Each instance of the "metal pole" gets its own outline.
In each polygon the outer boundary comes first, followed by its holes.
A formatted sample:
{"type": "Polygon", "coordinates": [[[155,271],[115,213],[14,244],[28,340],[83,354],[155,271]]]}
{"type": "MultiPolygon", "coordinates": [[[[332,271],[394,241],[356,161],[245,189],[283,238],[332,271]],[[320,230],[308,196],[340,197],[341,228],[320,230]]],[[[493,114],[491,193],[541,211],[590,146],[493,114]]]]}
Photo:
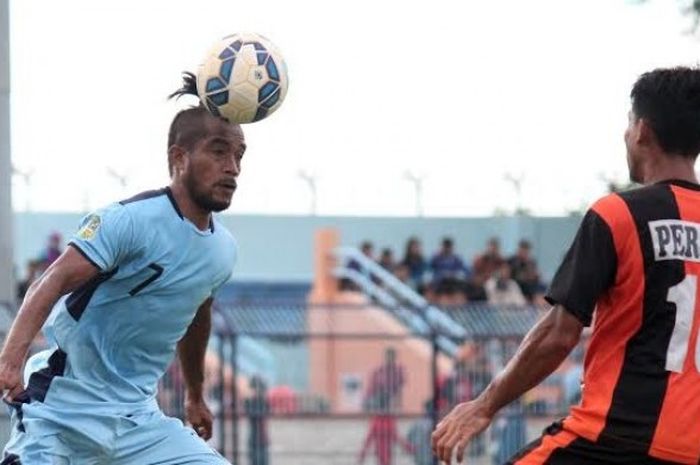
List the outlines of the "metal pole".
{"type": "MultiPolygon", "coordinates": [[[[439,352],[437,331],[433,328],[431,331],[431,343],[432,348],[431,367],[432,393],[432,407],[431,411],[432,429],[434,431],[439,420],[439,392],[440,388],[438,379],[439,375],[438,370],[438,356],[439,352]]],[[[438,461],[437,456],[433,455],[433,465],[438,465],[438,461]]]]}
{"type": "Polygon", "coordinates": [[[219,439],[218,450],[225,458],[226,454],[226,412],[227,408],[226,403],[225,374],[226,362],[224,350],[225,339],[222,334],[217,334],[218,341],[217,354],[219,358],[218,389],[217,395],[219,404],[217,416],[218,416],[219,439]]]}
{"type": "Polygon", "coordinates": [[[238,465],[241,463],[239,457],[240,450],[239,443],[239,430],[238,426],[239,416],[238,410],[239,402],[239,396],[237,384],[237,380],[238,370],[237,371],[238,336],[234,333],[231,337],[231,364],[233,372],[232,391],[232,432],[233,448],[232,465],[238,465]]]}
{"type": "Polygon", "coordinates": [[[14,304],[15,300],[15,294],[13,258],[13,240],[11,186],[12,171],[11,166],[10,139],[10,67],[9,26],[9,0],[0,0],[0,302],[4,301],[14,304]]]}

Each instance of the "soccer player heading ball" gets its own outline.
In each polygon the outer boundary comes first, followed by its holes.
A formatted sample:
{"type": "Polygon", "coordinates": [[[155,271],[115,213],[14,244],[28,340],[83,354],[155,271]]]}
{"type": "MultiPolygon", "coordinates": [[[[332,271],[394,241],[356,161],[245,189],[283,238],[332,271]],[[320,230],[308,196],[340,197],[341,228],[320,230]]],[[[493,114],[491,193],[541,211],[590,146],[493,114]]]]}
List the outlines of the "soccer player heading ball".
{"type": "MultiPolygon", "coordinates": [[[[114,465],[221,464],[229,463],[203,441],[212,435],[212,416],[203,399],[204,356],[210,331],[212,295],[230,278],[237,254],[234,238],[211,214],[228,208],[236,188],[246,145],[241,127],[211,114],[205,107],[200,106],[180,111],[172,121],[168,136],[167,158],[171,185],[115,203],[86,216],[67,249],[28,291],[0,355],[0,386],[6,393],[5,399],[13,408],[11,438],[6,447],[1,465],[106,464],[114,465]],[[194,430],[160,412],[156,401],[157,383],[178,352],[186,387],[185,413],[194,430]],[[29,359],[26,386],[22,370],[28,347],[51,313],[44,331],[52,348],[29,359]]],[[[185,87],[174,94],[196,93],[192,75],[185,78],[185,87]]]]}
{"type": "Polygon", "coordinates": [[[632,107],[625,136],[630,177],[645,187],[602,198],[589,210],[570,249],[553,280],[547,299],[554,307],[533,327],[506,368],[476,400],[459,405],[439,424],[433,435],[433,448],[441,460],[449,462],[454,452],[461,461],[466,444],[489,425],[497,411],[543,380],[555,370],[577,344],[584,326],[594,325],[585,364],[582,403],[572,408],[568,417],[548,428],[541,439],[508,462],[520,465],[549,464],[653,464],[670,463],[697,464],[700,459],[700,311],[697,291],[700,272],[700,190],[693,166],[700,150],[700,69],[696,68],[659,69],[642,75],[631,90],[632,107]]]}

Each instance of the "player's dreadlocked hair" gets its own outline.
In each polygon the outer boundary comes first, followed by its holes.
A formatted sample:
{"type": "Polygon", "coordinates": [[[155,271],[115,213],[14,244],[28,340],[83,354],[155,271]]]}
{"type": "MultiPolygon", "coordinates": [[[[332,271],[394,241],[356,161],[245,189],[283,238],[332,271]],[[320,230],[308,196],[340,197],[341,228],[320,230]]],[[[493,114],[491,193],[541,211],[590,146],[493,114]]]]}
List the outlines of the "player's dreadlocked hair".
{"type": "Polygon", "coordinates": [[[176,100],[185,95],[191,95],[198,96],[197,86],[197,82],[195,74],[188,72],[182,72],[183,83],[182,87],[169,95],[168,98],[169,99],[175,98],[176,100]]]}
{"type": "MultiPolygon", "coordinates": [[[[168,149],[174,145],[180,146],[190,151],[195,145],[197,141],[206,136],[207,132],[203,116],[208,115],[209,111],[201,103],[197,106],[178,111],[170,125],[168,136],[168,149]]],[[[183,86],[168,96],[168,99],[178,99],[184,95],[191,95],[198,96],[196,81],[196,77],[193,73],[187,72],[183,72],[183,86]]],[[[172,176],[172,167],[169,162],[169,171],[172,176]]]]}
{"type": "Polygon", "coordinates": [[[653,130],[660,146],[665,152],[695,159],[700,151],[700,68],[677,67],[666,69],[657,69],[642,75],[634,85],[631,93],[633,112],[637,117],[645,119],[653,130]]]}

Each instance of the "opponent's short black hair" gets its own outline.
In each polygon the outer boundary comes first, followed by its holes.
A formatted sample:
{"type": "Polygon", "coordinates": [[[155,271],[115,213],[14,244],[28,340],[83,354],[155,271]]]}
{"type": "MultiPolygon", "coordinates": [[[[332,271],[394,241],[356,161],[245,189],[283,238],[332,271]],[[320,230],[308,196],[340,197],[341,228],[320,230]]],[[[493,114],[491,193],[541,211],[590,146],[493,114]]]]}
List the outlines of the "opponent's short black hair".
{"type": "MultiPolygon", "coordinates": [[[[194,106],[180,111],[176,114],[171,123],[168,134],[168,149],[174,145],[178,145],[190,151],[199,140],[206,136],[207,130],[204,116],[211,114],[201,103],[197,106],[194,106]]],[[[168,99],[178,99],[184,95],[193,95],[199,98],[197,90],[196,77],[193,73],[187,72],[183,72],[183,86],[168,96],[168,99]]],[[[169,162],[169,171],[172,176],[172,167],[169,162]]]]}
{"type": "Polygon", "coordinates": [[[675,67],[654,70],[641,75],[634,85],[631,92],[632,108],[635,115],[646,120],[656,135],[659,145],[665,152],[695,159],[700,151],[700,69],[696,67],[675,67]]]}

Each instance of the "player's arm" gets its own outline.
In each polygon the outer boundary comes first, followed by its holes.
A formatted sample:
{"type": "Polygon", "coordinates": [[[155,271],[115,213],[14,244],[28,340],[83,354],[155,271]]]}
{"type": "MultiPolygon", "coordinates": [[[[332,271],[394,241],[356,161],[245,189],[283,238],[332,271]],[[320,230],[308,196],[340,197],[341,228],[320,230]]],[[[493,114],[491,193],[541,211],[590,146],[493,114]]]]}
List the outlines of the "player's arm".
{"type": "Polygon", "coordinates": [[[100,270],[73,247],[68,247],[64,253],[49,267],[43,275],[30,286],[24,300],[11,328],[0,356],[0,389],[9,391],[8,397],[11,399],[23,390],[21,373],[30,345],[46,320],[51,310],[60,297],[74,290],[96,276],[100,270]]]}
{"type": "Polygon", "coordinates": [[[513,401],[541,382],[557,368],[577,345],[584,325],[568,311],[558,304],[551,309],[529,332],[521,344],[517,352],[504,369],[478,398],[473,401],[461,404],[452,411],[438,426],[432,437],[434,452],[442,460],[449,464],[454,449],[457,448],[457,461],[462,462],[464,449],[468,442],[490,424],[493,417],[501,408],[513,401]]]}
{"type": "Polygon", "coordinates": [[[208,298],[199,308],[194,318],[183,337],[178,344],[178,355],[185,383],[186,391],[185,407],[187,419],[202,438],[209,439],[212,434],[212,416],[204,401],[203,390],[206,351],[211,329],[211,313],[212,299],[208,298]]]}
{"type": "MultiPolygon", "coordinates": [[[[433,449],[440,459],[449,462],[455,447],[460,461],[468,441],[488,426],[497,411],[542,381],[559,366],[579,340],[583,327],[591,324],[593,314],[599,297],[614,284],[617,268],[617,255],[612,230],[608,223],[594,208],[585,215],[574,241],[552,281],[547,300],[554,306],[528,333],[514,357],[478,399],[458,406],[439,424],[432,436],[433,449]]],[[[609,206],[612,198],[607,198],[595,205],[605,211],[609,206]]]]}

